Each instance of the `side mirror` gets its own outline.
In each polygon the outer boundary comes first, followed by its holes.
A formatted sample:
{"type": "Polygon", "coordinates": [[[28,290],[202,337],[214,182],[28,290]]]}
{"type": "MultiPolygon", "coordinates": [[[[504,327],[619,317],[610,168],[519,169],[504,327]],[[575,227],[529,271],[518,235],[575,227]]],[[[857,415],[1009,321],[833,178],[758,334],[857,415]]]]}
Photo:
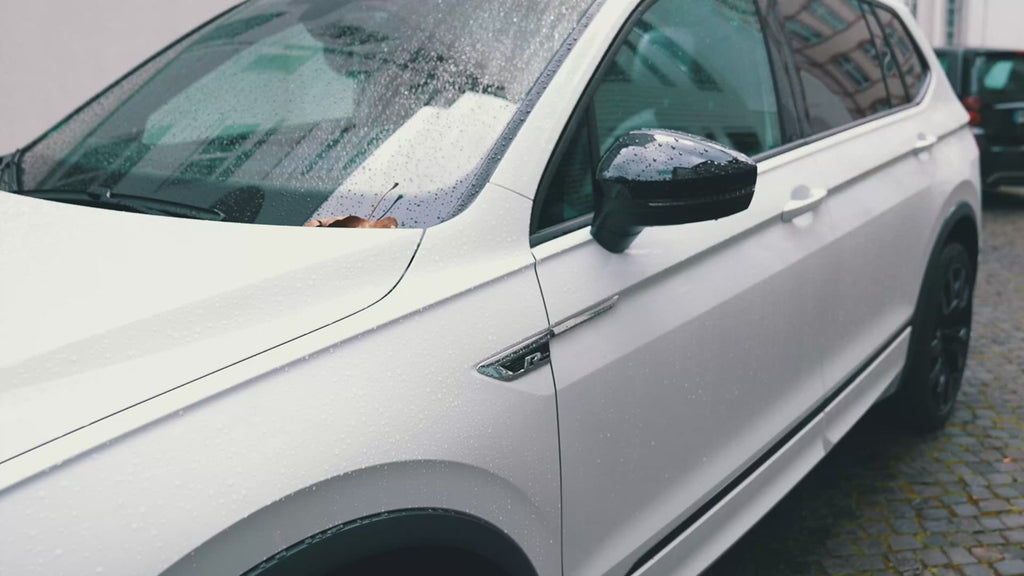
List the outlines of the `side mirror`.
{"type": "Polygon", "coordinates": [[[633,131],[619,138],[601,160],[597,172],[598,190],[595,199],[595,214],[591,234],[600,245],[611,252],[619,253],[627,249],[644,227],[681,224],[722,218],[745,210],[752,200],[757,174],[756,164],[747,156],[705,139],[672,131],[648,129],[633,131]]]}

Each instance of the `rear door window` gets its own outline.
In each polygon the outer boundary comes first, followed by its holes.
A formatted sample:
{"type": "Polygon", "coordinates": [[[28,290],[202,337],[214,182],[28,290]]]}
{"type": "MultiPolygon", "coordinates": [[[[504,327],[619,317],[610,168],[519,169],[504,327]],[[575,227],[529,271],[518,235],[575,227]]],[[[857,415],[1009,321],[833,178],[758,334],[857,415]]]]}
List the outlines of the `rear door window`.
{"type": "Polygon", "coordinates": [[[806,104],[807,122],[811,135],[838,128],[892,107],[890,91],[883,77],[882,68],[887,52],[876,40],[869,27],[865,12],[866,8],[861,2],[846,0],[779,0],[776,5],[776,13],[786,32],[791,52],[798,70],[806,104]]]}

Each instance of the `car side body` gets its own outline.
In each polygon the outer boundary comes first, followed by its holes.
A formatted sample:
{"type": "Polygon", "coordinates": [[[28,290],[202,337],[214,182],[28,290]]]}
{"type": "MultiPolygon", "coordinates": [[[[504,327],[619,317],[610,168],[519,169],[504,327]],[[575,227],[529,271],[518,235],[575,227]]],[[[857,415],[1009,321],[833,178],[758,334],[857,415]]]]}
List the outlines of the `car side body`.
{"type": "MultiPolygon", "coordinates": [[[[836,60],[778,43],[790,14],[769,0],[695,3],[728,21],[763,30],[763,96],[780,128],[754,130],[766,150],[749,150],[759,173],[750,207],[721,220],[645,228],[620,255],[603,248],[591,235],[592,209],[546,226],[544,207],[590,104],[620,97],[601,88],[619,48],[639,29],[655,57],[636,59],[635,76],[665,54],[696,67],[643,26],[645,14],[674,0],[598,0],[584,15],[475,173],[478,191],[464,211],[430,227],[394,230],[315,230],[126,214],[0,193],[0,212],[11,215],[0,233],[0,277],[25,279],[0,289],[0,333],[11,345],[0,372],[25,384],[1,389],[0,574],[318,574],[384,552],[427,547],[478,555],[506,574],[698,574],[743,534],[809,471],[867,410],[901,386],[928,264],[952,240],[977,256],[981,212],[978,150],[964,110],[933,52],[912,46],[903,60],[923,63],[921,88],[901,103],[879,87],[890,106],[831,128],[814,124],[797,59],[836,60]],[[540,338],[547,351],[499,379],[484,369],[540,338]]],[[[826,5],[835,14],[905,30],[914,45],[928,46],[905,7],[887,0],[826,5]]],[[[739,148],[727,118],[699,135],[739,148]]],[[[664,112],[616,120],[632,132],[664,112]]],[[[718,95],[740,80],[719,77],[718,95]]],[[[755,36],[734,43],[747,51],[755,36]]]]}

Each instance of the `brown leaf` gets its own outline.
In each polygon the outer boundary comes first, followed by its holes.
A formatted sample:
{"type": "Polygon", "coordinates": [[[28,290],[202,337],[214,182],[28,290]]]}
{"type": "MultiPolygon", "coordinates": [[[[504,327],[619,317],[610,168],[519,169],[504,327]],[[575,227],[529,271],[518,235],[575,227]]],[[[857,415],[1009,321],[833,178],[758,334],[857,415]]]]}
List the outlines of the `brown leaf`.
{"type": "Polygon", "coordinates": [[[391,229],[399,227],[396,219],[392,217],[388,217],[377,220],[371,220],[355,216],[347,216],[345,217],[337,217],[325,219],[314,219],[304,224],[305,227],[322,227],[345,228],[368,228],[391,229]]]}

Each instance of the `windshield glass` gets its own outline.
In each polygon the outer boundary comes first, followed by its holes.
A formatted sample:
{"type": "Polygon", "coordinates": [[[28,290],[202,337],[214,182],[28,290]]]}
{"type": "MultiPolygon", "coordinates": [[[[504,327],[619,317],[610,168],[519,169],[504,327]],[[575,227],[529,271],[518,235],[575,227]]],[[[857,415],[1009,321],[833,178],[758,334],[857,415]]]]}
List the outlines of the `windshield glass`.
{"type": "Polygon", "coordinates": [[[463,206],[468,184],[528,92],[593,0],[258,0],[247,3],[189,36],[112,87],[25,151],[21,160],[21,190],[101,190],[108,196],[145,197],[218,211],[229,221],[301,226],[309,220],[353,215],[368,219],[395,218],[400,227],[427,227],[451,217],[463,206]]]}

